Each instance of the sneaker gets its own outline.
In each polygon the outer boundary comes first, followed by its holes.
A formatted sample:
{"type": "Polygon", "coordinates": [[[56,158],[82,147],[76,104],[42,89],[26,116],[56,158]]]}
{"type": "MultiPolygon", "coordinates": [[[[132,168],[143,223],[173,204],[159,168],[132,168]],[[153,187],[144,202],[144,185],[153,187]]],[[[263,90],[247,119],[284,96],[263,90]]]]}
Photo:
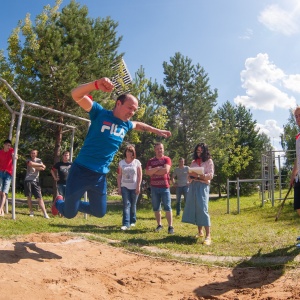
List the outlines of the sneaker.
{"type": "Polygon", "coordinates": [[[124,230],[130,229],[126,226],[122,226],[121,229],[121,230],[126,231],[124,230]]]}
{"type": "Polygon", "coordinates": [[[171,226],[169,226],[168,229],[168,234],[174,234],[174,228],[171,226]]]}
{"type": "Polygon", "coordinates": [[[44,217],[46,219],[50,219],[50,218],[48,214],[45,214],[44,217]]]}
{"type": "Polygon", "coordinates": [[[300,236],[298,236],[296,240],[296,241],[300,241],[300,236]]]}
{"type": "Polygon", "coordinates": [[[52,213],[54,216],[58,215],[59,212],[55,205],[57,204],[55,203],[59,200],[63,200],[63,197],[60,195],[58,195],[53,202],[52,205],[51,209],[52,213]]]}
{"type": "Polygon", "coordinates": [[[34,212],[31,211],[29,215],[30,217],[34,217],[34,212]]]}
{"type": "Polygon", "coordinates": [[[156,229],[154,230],[157,232],[161,231],[163,228],[163,226],[162,225],[158,225],[156,229]]]}
{"type": "Polygon", "coordinates": [[[211,245],[211,238],[207,237],[207,239],[206,237],[204,241],[203,244],[208,246],[211,245]]]}
{"type": "Polygon", "coordinates": [[[135,223],[131,223],[130,225],[131,227],[135,227],[137,225],[135,223]]]}

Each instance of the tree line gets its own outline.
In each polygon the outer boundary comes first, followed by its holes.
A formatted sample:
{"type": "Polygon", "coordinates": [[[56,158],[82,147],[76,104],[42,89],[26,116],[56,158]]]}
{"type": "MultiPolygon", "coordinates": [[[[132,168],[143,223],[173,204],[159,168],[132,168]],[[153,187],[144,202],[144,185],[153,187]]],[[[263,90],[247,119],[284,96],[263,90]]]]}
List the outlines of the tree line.
{"type": "MultiPolygon", "coordinates": [[[[209,77],[202,66],[198,63],[194,64],[191,59],[178,52],[169,60],[162,63],[164,76],[163,84],[147,79],[142,65],[135,73],[132,81],[129,85],[122,82],[122,70],[114,67],[122,58],[124,53],[118,52],[122,37],[117,34],[118,23],[109,17],[92,19],[88,15],[88,8],[73,0],[60,10],[62,0],[57,0],[54,7],[47,5],[32,23],[29,14],[12,32],[8,40],[7,57],[0,51],[0,74],[25,101],[32,102],[58,110],[87,118],[87,114],[75,104],[71,98],[70,91],[79,84],[91,81],[104,76],[110,78],[119,75],[119,83],[139,99],[139,108],[133,119],[147,123],[159,128],[164,128],[172,131],[172,137],[165,141],[153,135],[135,131],[126,136],[123,146],[115,157],[108,175],[108,186],[111,191],[116,185],[116,171],[118,163],[122,156],[124,146],[129,143],[135,145],[138,157],[144,166],[147,160],[154,155],[153,146],[155,142],[162,141],[165,146],[165,153],[172,158],[175,167],[180,157],[184,157],[188,165],[191,161],[191,155],[196,144],[202,142],[208,144],[215,166],[215,175],[212,188],[218,193],[225,192],[226,179],[247,178],[260,178],[261,172],[260,158],[262,153],[272,148],[269,138],[257,128],[257,124],[250,111],[241,105],[232,105],[229,100],[218,107],[218,90],[210,86],[209,77]]],[[[17,171],[20,178],[24,172],[24,162],[31,148],[38,149],[45,165],[50,166],[60,160],[60,153],[70,148],[69,133],[62,126],[44,124],[34,120],[24,119],[21,127],[18,167],[17,171]]],[[[56,122],[66,123],[77,127],[74,148],[75,157],[80,149],[87,130],[87,125],[64,117],[45,113],[45,117],[56,122]]],[[[3,140],[8,136],[10,114],[1,103],[0,134],[3,140]]],[[[92,95],[94,100],[100,102],[105,108],[112,109],[114,105],[113,94],[109,96],[96,90],[92,95]]],[[[12,96],[4,87],[0,85],[0,93],[15,110],[19,109],[12,96]]],[[[31,115],[40,116],[41,112],[33,108],[28,109],[31,115]]]]}

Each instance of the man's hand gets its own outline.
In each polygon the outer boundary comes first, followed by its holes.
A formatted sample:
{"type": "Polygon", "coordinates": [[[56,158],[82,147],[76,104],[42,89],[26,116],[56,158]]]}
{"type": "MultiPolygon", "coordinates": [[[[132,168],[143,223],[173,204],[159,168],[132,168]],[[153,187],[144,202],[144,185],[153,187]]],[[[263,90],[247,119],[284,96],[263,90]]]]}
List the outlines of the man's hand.
{"type": "Polygon", "coordinates": [[[95,81],[95,85],[97,88],[98,89],[104,92],[110,92],[114,89],[114,85],[113,84],[110,80],[110,79],[105,77],[100,79],[99,79],[95,81]]]}
{"type": "Polygon", "coordinates": [[[161,130],[159,128],[156,134],[163,137],[167,137],[166,138],[171,136],[171,132],[166,130],[161,130]]]}

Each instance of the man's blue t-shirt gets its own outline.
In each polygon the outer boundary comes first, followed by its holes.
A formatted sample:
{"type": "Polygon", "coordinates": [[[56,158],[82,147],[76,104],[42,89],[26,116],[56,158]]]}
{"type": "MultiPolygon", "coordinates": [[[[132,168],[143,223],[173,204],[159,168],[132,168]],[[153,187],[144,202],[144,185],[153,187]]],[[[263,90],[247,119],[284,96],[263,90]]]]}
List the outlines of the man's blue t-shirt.
{"type": "Polygon", "coordinates": [[[104,174],[109,173],[109,166],[112,161],[115,154],[118,150],[127,132],[133,128],[133,124],[130,120],[125,122],[113,116],[113,112],[105,109],[101,105],[96,102],[93,102],[92,110],[89,112],[91,123],[86,138],[78,156],[75,161],[77,163],[93,171],[104,174]]]}

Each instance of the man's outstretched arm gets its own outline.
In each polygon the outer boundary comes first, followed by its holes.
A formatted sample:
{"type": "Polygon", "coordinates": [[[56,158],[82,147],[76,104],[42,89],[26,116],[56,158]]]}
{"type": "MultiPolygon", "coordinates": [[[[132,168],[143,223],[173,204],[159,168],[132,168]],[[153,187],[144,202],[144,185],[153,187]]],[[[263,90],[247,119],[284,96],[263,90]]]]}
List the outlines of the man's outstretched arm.
{"type": "Polygon", "coordinates": [[[160,136],[166,137],[166,138],[171,136],[171,132],[169,131],[156,128],[149,125],[141,122],[133,121],[133,129],[138,130],[136,131],[141,131],[150,132],[160,136]]]}

